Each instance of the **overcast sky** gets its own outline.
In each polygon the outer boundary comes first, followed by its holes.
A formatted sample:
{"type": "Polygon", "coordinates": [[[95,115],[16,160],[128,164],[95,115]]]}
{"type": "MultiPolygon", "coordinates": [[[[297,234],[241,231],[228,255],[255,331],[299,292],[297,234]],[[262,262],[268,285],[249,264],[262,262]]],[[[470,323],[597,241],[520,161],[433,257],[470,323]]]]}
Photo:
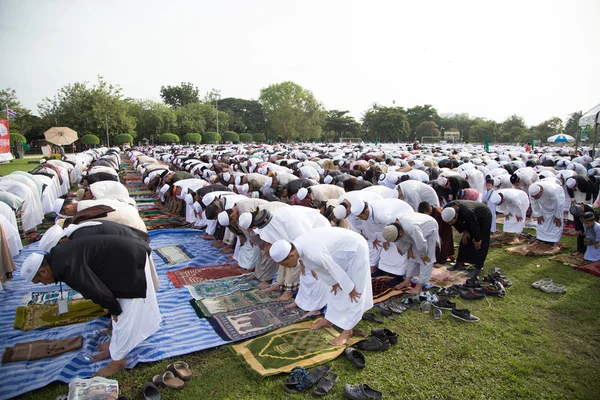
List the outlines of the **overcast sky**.
{"type": "Polygon", "coordinates": [[[95,81],[100,74],[110,83],[120,84],[126,97],[160,99],[159,87],[189,81],[198,86],[202,95],[212,88],[220,88],[222,97],[258,98],[260,89],[270,84],[291,80],[310,90],[329,109],[349,110],[357,118],[374,102],[407,107],[431,103],[442,113],[467,113],[500,121],[514,113],[522,115],[530,126],[555,116],[565,119],[572,111],[586,111],[600,102],[600,23],[600,0],[530,1],[378,1],[284,0],[264,1],[242,0],[229,1],[81,0],[62,1],[44,0],[0,0],[0,48],[2,52],[0,67],[0,88],[14,87],[25,106],[37,112],[37,105],[44,97],[53,96],[61,86],[78,81],[95,81]]]}

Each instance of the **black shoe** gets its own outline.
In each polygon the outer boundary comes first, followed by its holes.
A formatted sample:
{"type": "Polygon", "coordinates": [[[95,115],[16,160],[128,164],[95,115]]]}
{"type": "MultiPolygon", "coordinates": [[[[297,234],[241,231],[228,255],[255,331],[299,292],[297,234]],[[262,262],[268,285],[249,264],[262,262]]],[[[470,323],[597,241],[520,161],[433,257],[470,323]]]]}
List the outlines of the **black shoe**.
{"type": "Polygon", "coordinates": [[[385,308],[380,307],[379,306],[377,310],[378,312],[378,313],[392,320],[397,320],[397,316],[392,312],[385,308]]]}
{"type": "Polygon", "coordinates": [[[344,389],[344,394],[347,399],[354,400],[382,400],[382,393],[378,391],[373,389],[366,384],[354,385],[345,384],[344,389]]]}
{"type": "Polygon", "coordinates": [[[447,300],[439,300],[439,301],[432,303],[432,306],[439,309],[446,310],[452,310],[456,308],[456,304],[451,302],[447,300]]]}
{"type": "Polygon", "coordinates": [[[467,309],[457,310],[459,309],[455,309],[451,311],[451,315],[456,318],[466,322],[478,322],[479,318],[470,314],[470,311],[467,309]]]}
{"type": "Polygon", "coordinates": [[[479,291],[479,289],[471,289],[469,290],[461,291],[460,294],[461,297],[467,299],[480,299],[485,297],[485,294],[479,291]]]}
{"type": "Polygon", "coordinates": [[[465,265],[461,262],[456,262],[455,264],[450,267],[447,267],[447,270],[450,271],[454,271],[461,270],[464,266],[465,265]]]}
{"type": "Polygon", "coordinates": [[[481,288],[483,285],[476,277],[472,277],[472,278],[467,279],[465,283],[462,285],[462,289],[465,290],[477,288],[481,288]]]}
{"type": "Polygon", "coordinates": [[[456,297],[459,293],[458,287],[452,286],[451,287],[445,288],[440,289],[436,294],[439,298],[444,298],[442,297],[451,298],[456,297]]]}
{"type": "Polygon", "coordinates": [[[407,308],[407,307],[397,302],[389,301],[388,301],[384,303],[380,303],[378,306],[381,308],[393,312],[391,313],[400,314],[408,309],[407,308]]]}
{"type": "Polygon", "coordinates": [[[142,388],[143,394],[145,400],[160,400],[161,396],[159,391],[156,386],[152,383],[148,382],[149,383],[144,384],[142,388]]]}
{"type": "Polygon", "coordinates": [[[313,390],[312,395],[315,397],[319,397],[324,396],[330,392],[339,379],[337,374],[330,372],[325,376],[321,378],[317,384],[316,388],[313,390]]]}
{"type": "Polygon", "coordinates": [[[364,368],[366,364],[366,360],[364,354],[358,350],[354,348],[350,347],[347,347],[344,352],[345,356],[350,360],[355,367],[360,369],[364,368]]]}
{"type": "Polygon", "coordinates": [[[491,287],[486,285],[486,286],[483,287],[483,293],[484,291],[485,295],[492,296],[504,297],[506,293],[504,290],[500,290],[493,287],[494,286],[491,287]]]}
{"type": "Polygon", "coordinates": [[[373,314],[371,313],[364,313],[362,317],[363,320],[365,320],[378,323],[382,323],[384,322],[383,319],[379,318],[373,314]]]}
{"type": "Polygon", "coordinates": [[[380,328],[378,329],[372,329],[371,333],[373,337],[384,338],[388,340],[389,340],[390,344],[394,345],[398,343],[398,334],[389,330],[390,329],[384,328],[380,328]]]}
{"type": "Polygon", "coordinates": [[[381,338],[373,336],[365,340],[360,341],[357,345],[361,350],[370,351],[384,351],[389,349],[390,345],[390,341],[386,338],[381,338]]]}

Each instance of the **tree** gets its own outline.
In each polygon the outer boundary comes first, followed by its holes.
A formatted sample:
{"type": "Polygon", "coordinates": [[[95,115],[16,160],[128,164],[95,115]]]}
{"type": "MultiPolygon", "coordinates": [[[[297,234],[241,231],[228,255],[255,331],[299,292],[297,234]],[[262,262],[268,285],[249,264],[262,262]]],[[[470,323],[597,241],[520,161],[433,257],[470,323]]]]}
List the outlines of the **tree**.
{"type": "Polygon", "coordinates": [[[136,119],[136,130],[138,138],[146,138],[150,139],[163,133],[176,131],[178,125],[176,112],[169,107],[162,103],[149,100],[133,100],[129,102],[129,114],[136,119]]]}
{"type": "Polygon", "coordinates": [[[118,145],[128,144],[132,144],[134,140],[133,136],[129,134],[119,134],[114,137],[114,143],[118,145]]]}
{"type": "Polygon", "coordinates": [[[184,106],[191,103],[199,102],[199,89],[189,82],[183,82],[178,86],[161,86],[160,93],[164,103],[174,108],[184,106]]]}
{"type": "Polygon", "coordinates": [[[205,132],[206,128],[206,121],[204,117],[206,112],[202,110],[208,106],[200,103],[191,103],[175,109],[176,120],[178,128],[177,130],[180,135],[184,135],[193,132],[205,132]]]}
{"type": "Polygon", "coordinates": [[[555,117],[541,123],[536,126],[532,127],[531,132],[532,135],[535,139],[540,140],[545,144],[548,137],[564,132],[563,123],[561,119],[557,117],[555,117]]]}
{"type": "Polygon", "coordinates": [[[239,142],[239,137],[237,133],[232,131],[227,131],[223,133],[222,138],[223,142],[228,142],[235,143],[239,142]]]}
{"type": "Polygon", "coordinates": [[[253,139],[253,141],[257,143],[266,143],[267,140],[265,134],[261,133],[254,133],[253,135],[252,133],[253,139]]]}
{"type": "Polygon", "coordinates": [[[291,81],[274,84],[262,89],[260,95],[260,101],[269,124],[270,130],[284,141],[299,140],[306,141],[319,138],[324,114],[322,107],[315,98],[312,92],[303,88],[291,81]]]}
{"type": "MultiPolygon", "coordinates": [[[[229,129],[242,133],[263,131],[265,126],[265,115],[261,104],[256,100],[250,100],[235,98],[225,98],[218,101],[218,107],[220,111],[228,112],[229,116],[229,129]]],[[[210,105],[214,104],[212,101],[210,105]]]]}
{"type": "Polygon", "coordinates": [[[422,138],[424,136],[432,136],[439,137],[440,131],[437,125],[434,121],[424,121],[419,124],[415,129],[415,134],[416,139],[422,138]]]}
{"type": "Polygon", "coordinates": [[[85,145],[89,146],[96,145],[100,144],[100,140],[98,136],[91,134],[86,134],[79,139],[82,144],[85,145]]]}
{"type": "MultiPolygon", "coordinates": [[[[324,122],[323,130],[327,132],[332,131],[339,140],[345,136],[352,137],[358,136],[360,131],[360,124],[352,116],[346,115],[350,111],[328,110],[324,122]]],[[[328,137],[329,141],[333,139],[330,134],[328,137]]]]}
{"type": "Polygon", "coordinates": [[[19,124],[20,132],[30,141],[42,139],[44,138],[44,132],[52,126],[52,122],[48,119],[43,119],[35,115],[27,114],[21,117],[17,117],[19,124]]]}
{"type": "Polygon", "coordinates": [[[183,137],[183,141],[185,142],[192,143],[201,143],[202,141],[202,135],[198,133],[188,133],[183,137]]]}
{"type": "Polygon", "coordinates": [[[208,144],[217,144],[221,142],[221,135],[215,132],[208,132],[203,135],[203,143],[208,144]]]}
{"type": "Polygon", "coordinates": [[[476,118],[473,120],[474,124],[470,126],[468,133],[468,140],[472,142],[480,143],[484,143],[487,135],[489,141],[495,141],[496,122],[480,118],[476,118]]]}
{"type": "Polygon", "coordinates": [[[431,105],[427,104],[423,106],[417,106],[407,109],[407,115],[408,121],[412,131],[409,140],[413,140],[421,136],[416,131],[417,127],[422,123],[428,121],[439,122],[440,118],[436,109],[431,105]]]}
{"type": "Polygon", "coordinates": [[[164,133],[159,136],[158,140],[160,143],[167,144],[172,144],[179,143],[179,141],[180,141],[178,136],[172,133],[164,133]]]}
{"type": "Polygon", "coordinates": [[[240,142],[243,143],[249,143],[253,142],[253,135],[249,133],[240,133],[239,136],[240,142]]]}
{"type": "Polygon", "coordinates": [[[11,145],[17,142],[24,143],[28,142],[27,141],[27,139],[17,131],[11,131],[10,134],[10,143],[11,145]]]}
{"type": "Polygon", "coordinates": [[[502,132],[503,139],[506,141],[514,142],[527,140],[528,136],[528,132],[524,122],[523,118],[517,115],[512,115],[500,124],[500,128],[502,132]]]}
{"type": "Polygon", "coordinates": [[[468,113],[462,113],[460,114],[454,114],[447,116],[439,118],[439,124],[441,132],[445,132],[455,130],[459,131],[461,135],[461,139],[465,141],[469,141],[469,131],[471,126],[475,124],[475,120],[470,117],[468,113]]]}
{"type": "Polygon", "coordinates": [[[565,133],[570,135],[576,138],[579,134],[579,119],[583,116],[583,112],[581,111],[577,111],[570,114],[565,123],[564,128],[565,133]]]}
{"type": "Polygon", "coordinates": [[[362,121],[364,130],[369,140],[374,141],[378,139],[382,142],[396,142],[409,140],[410,127],[405,110],[401,107],[382,107],[375,103],[363,115],[362,121]]]}

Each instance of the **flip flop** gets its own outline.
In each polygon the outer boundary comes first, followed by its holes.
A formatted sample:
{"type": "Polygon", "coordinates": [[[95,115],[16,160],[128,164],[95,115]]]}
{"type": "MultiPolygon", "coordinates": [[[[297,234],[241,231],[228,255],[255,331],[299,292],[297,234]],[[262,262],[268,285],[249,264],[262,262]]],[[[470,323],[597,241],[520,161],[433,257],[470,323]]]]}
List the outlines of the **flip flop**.
{"type": "Polygon", "coordinates": [[[162,374],[154,376],[152,380],[152,383],[157,386],[163,386],[174,389],[182,389],[185,384],[181,379],[175,377],[171,371],[167,371],[162,374]]]}
{"type": "Polygon", "coordinates": [[[330,372],[325,376],[318,381],[317,387],[313,390],[312,395],[316,397],[324,396],[329,393],[339,379],[338,375],[330,372]]]}
{"type": "Polygon", "coordinates": [[[533,283],[532,282],[532,287],[536,289],[539,289],[543,286],[549,285],[553,282],[551,278],[545,278],[533,283]]]}
{"type": "Polygon", "coordinates": [[[176,375],[181,379],[185,381],[191,379],[192,372],[189,368],[189,366],[186,362],[180,361],[176,362],[167,366],[167,370],[172,372],[176,375]]]}
{"type": "Polygon", "coordinates": [[[148,382],[149,383],[144,384],[142,388],[143,395],[145,400],[159,400],[161,399],[161,395],[156,386],[152,383],[148,382]]]}

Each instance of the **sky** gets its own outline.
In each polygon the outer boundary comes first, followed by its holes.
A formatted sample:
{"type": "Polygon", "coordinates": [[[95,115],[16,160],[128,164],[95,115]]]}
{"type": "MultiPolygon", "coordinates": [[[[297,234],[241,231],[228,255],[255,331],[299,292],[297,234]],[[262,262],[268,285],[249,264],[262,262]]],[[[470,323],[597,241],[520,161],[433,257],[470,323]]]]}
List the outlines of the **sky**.
{"type": "Polygon", "coordinates": [[[599,0],[408,1],[294,0],[257,1],[253,0],[188,1],[122,0],[0,0],[0,88],[14,88],[24,106],[36,112],[43,97],[52,97],[60,87],[73,82],[94,81],[100,74],[110,83],[120,85],[126,97],[160,100],[160,86],[191,82],[199,88],[202,96],[213,88],[221,89],[221,97],[258,99],[262,87],[290,80],[310,90],[327,109],[349,110],[358,120],[371,103],[409,107],[431,103],[441,113],[463,113],[501,121],[512,114],[522,115],[529,126],[556,116],[565,120],[572,111],[586,111],[600,102],[599,0]]]}

